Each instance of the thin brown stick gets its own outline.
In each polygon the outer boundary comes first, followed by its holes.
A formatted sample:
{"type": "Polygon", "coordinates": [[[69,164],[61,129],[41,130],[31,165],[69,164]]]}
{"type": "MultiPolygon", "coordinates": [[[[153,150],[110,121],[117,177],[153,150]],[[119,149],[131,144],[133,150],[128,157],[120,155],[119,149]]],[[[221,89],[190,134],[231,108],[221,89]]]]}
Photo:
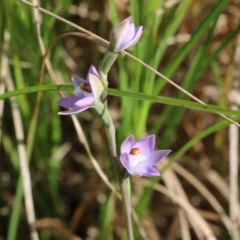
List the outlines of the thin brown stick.
{"type": "MultiPolygon", "coordinates": [[[[6,79],[7,75],[7,69],[9,64],[9,60],[6,54],[2,54],[1,58],[1,62],[0,67],[1,65],[0,74],[0,95],[4,93],[6,88],[5,86],[4,79],[6,79]]],[[[4,100],[1,100],[0,103],[0,142],[1,144],[2,128],[2,122],[4,106],[4,100]]],[[[3,49],[3,53],[6,53],[8,49],[8,43],[7,43],[9,39],[8,38],[10,37],[5,35],[5,40],[2,47],[3,49]]],[[[9,33],[4,33],[7,34],[9,33]]]]}
{"type": "MultiPolygon", "coordinates": [[[[31,240],[37,240],[39,239],[37,231],[35,227],[35,216],[33,200],[31,182],[30,172],[27,159],[27,155],[25,143],[25,138],[23,128],[22,120],[16,97],[11,97],[10,100],[13,119],[15,131],[17,142],[18,156],[19,154],[20,169],[22,180],[24,194],[25,204],[27,219],[30,230],[31,240]]],[[[10,71],[9,66],[6,66],[6,72],[5,81],[8,91],[12,91],[15,89],[11,75],[10,71]]],[[[8,32],[6,30],[4,33],[4,44],[8,44],[8,41],[10,37],[8,32]]],[[[7,52],[6,54],[7,47],[4,47],[3,55],[7,58],[7,52]]]]}
{"type": "MultiPolygon", "coordinates": [[[[239,149],[239,129],[232,123],[229,128],[229,156],[230,166],[229,170],[230,198],[230,215],[232,222],[232,229],[231,234],[232,240],[240,240],[238,221],[239,221],[239,214],[238,216],[239,210],[238,183],[238,179],[239,155],[238,157],[239,149]]],[[[238,36],[236,43],[235,53],[234,54],[233,65],[231,73],[232,79],[232,89],[230,89],[229,96],[231,105],[231,109],[238,111],[239,109],[239,99],[240,95],[239,90],[239,84],[240,70],[239,72],[240,64],[240,36],[238,36]],[[238,100],[236,97],[238,94],[238,100]]]]}

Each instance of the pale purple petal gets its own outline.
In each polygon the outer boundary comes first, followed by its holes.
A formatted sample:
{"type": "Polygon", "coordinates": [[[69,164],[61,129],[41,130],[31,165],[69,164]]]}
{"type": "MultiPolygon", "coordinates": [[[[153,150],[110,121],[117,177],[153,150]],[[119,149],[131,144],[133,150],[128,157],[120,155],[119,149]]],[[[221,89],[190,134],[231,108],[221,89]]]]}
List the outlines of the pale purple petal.
{"type": "Polygon", "coordinates": [[[165,157],[172,151],[170,150],[159,150],[154,152],[148,157],[149,158],[145,161],[138,164],[141,165],[144,167],[149,166],[153,166],[155,165],[165,157]]]}
{"type": "Polygon", "coordinates": [[[137,27],[136,28],[133,22],[131,16],[120,23],[115,27],[112,30],[110,34],[110,44],[114,51],[119,52],[124,50],[135,45],[140,38],[141,37],[143,26],[137,27]]]}
{"type": "Polygon", "coordinates": [[[151,177],[160,176],[160,174],[158,170],[153,167],[149,167],[148,169],[147,167],[147,171],[145,175],[142,176],[145,176],[151,177]]]}
{"type": "Polygon", "coordinates": [[[139,40],[142,34],[142,31],[143,27],[141,26],[137,28],[136,27],[134,37],[128,42],[123,46],[119,48],[119,51],[124,51],[122,50],[127,49],[135,45],[139,40]]]}
{"type": "Polygon", "coordinates": [[[99,78],[94,75],[89,73],[88,75],[89,77],[89,82],[91,86],[92,92],[91,94],[94,98],[95,102],[97,102],[102,94],[104,89],[103,83],[99,78]]]}
{"type": "Polygon", "coordinates": [[[88,72],[87,81],[88,79],[89,74],[93,74],[94,75],[98,78],[99,78],[99,75],[97,69],[93,66],[95,65],[91,65],[88,72]]]}
{"type": "Polygon", "coordinates": [[[135,136],[131,135],[126,139],[125,139],[121,146],[121,153],[129,153],[133,145],[135,140],[134,141],[134,137],[135,136]]]}
{"type": "Polygon", "coordinates": [[[81,99],[76,102],[75,103],[74,107],[77,108],[83,108],[90,107],[94,102],[94,98],[91,96],[87,97],[81,99]]]}
{"type": "Polygon", "coordinates": [[[133,148],[139,148],[141,151],[141,155],[145,156],[147,157],[151,155],[154,150],[155,142],[155,135],[151,135],[149,136],[144,138],[136,142],[133,146],[133,148]]]}
{"type": "Polygon", "coordinates": [[[84,91],[80,88],[80,86],[82,83],[86,83],[86,80],[83,79],[75,75],[72,75],[71,78],[72,81],[74,86],[74,90],[76,94],[80,97],[84,97],[84,93],[83,95],[84,91]]]}
{"type": "Polygon", "coordinates": [[[135,175],[136,175],[136,173],[133,167],[129,164],[128,159],[128,154],[126,153],[122,153],[120,156],[120,160],[122,164],[130,174],[135,175]]]}
{"type": "Polygon", "coordinates": [[[155,168],[151,166],[147,167],[139,166],[138,164],[138,166],[134,168],[135,175],[142,176],[146,176],[148,177],[153,176],[151,177],[155,176],[159,176],[160,175],[159,171],[155,169],[155,168]]]}
{"type": "Polygon", "coordinates": [[[81,83],[86,83],[86,80],[83,79],[76,75],[72,75],[71,78],[71,79],[73,83],[74,87],[79,87],[81,83]]]}
{"type": "Polygon", "coordinates": [[[91,106],[87,106],[87,107],[79,109],[80,108],[67,111],[64,111],[58,112],[58,115],[70,115],[79,113],[89,108],[91,106]]]}
{"type": "Polygon", "coordinates": [[[62,99],[57,102],[58,105],[64,107],[69,108],[73,108],[75,107],[75,103],[81,99],[77,96],[73,96],[71,97],[67,97],[62,99]]]}
{"type": "Polygon", "coordinates": [[[130,23],[132,24],[129,24],[125,31],[123,32],[122,33],[119,37],[116,45],[116,49],[118,49],[118,51],[121,51],[121,49],[126,49],[126,47],[125,47],[128,43],[129,42],[134,38],[135,34],[135,28],[134,24],[130,23]]]}
{"type": "Polygon", "coordinates": [[[58,100],[58,105],[68,108],[72,108],[71,110],[67,111],[62,111],[57,114],[61,115],[65,115],[76,114],[85,110],[89,108],[94,103],[94,99],[93,97],[89,97],[83,98],[82,99],[77,96],[72,96],[74,97],[70,97],[64,98],[59,101],[58,100]]]}
{"type": "Polygon", "coordinates": [[[139,165],[139,161],[141,161],[141,155],[135,155],[129,154],[128,157],[128,161],[130,165],[130,166],[135,167],[138,163],[139,165]]]}
{"type": "Polygon", "coordinates": [[[125,35],[127,32],[128,27],[129,25],[129,21],[124,21],[121,23],[112,30],[110,34],[110,43],[113,47],[115,51],[119,51],[119,46],[121,46],[121,44],[125,35]]]}
{"type": "Polygon", "coordinates": [[[130,22],[128,23],[131,24],[133,23],[132,18],[130,15],[129,17],[122,21],[119,25],[126,22],[130,22]]]}

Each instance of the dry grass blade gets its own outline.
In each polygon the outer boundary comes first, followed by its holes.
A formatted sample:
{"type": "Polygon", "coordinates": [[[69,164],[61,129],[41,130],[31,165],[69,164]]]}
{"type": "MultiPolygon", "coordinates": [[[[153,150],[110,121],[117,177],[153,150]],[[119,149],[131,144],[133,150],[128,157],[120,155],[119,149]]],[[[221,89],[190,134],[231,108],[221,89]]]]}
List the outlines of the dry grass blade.
{"type": "Polygon", "coordinates": [[[115,187],[111,184],[108,178],[99,165],[97,161],[93,156],[91,152],[90,148],[87,141],[82,128],[77,119],[76,116],[72,115],[71,116],[72,120],[74,124],[78,137],[81,144],[83,144],[83,145],[87,152],[89,158],[98,174],[104,182],[113,192],[117,193],[117,191],[115,187]]]}
{"type": "MultiPolygon", "coordinates": [[[[230,194],[229,190],[229,186],[226,182],[216,171],[212,170],[207,170],[209,171],[204,172],[204,174],[206,178],[222,195],[225,199],[228,203],[230,199],[229,198],[230,194]]],[[[238,216],[240,216],[240,204],[238,201],[238,216]]],[[[240,218],[238,218],[238,223],[240,226],[240,218]]]]}
{"type": "MultiPolygon", "coordinates": [[[[184,191],[181,184],[176,175],[170,168],[168,171],[167,170],[163,176],[163,179],[167,187],[170,191],[180,195],[180,196],[188,201],[187,196],[184,191]]],[[[191,239],[190,234],[189,227],[186,216],[185,212],[180,208],[179,207],[178,212],[180,225],[181,231],[182,239],[186,240],[190,240],[191,239]]],[[[193,223],[195,222],[189,222],[194,226],[192,227],[196,230],[196,234],[198,234],[197,226],[193,223]]]]}
{"type": "Polygon", "coordinates": [[[232,240],[239,240],[239,234],[238,223],[239,215],[238,217],[239,212],[238,189],[238,142],[239,133],[238,129],[235,125],[231,124],[229,130],[229,136],[230,146],[229,150],[230,168],[230,175],[229,173],[230,179],[230,215],[232,222],[232,230],[231,232],[232,240]]]}
{"type": "Polygon", "coordinates": [[[68,240],[81,240],[83,239],[73,234],[73,232],[68,229],[67,226],[58,219],[50,218],[43,218],[45,219],[40,219],[36,221],[36,227],[39,229],[43,230],[47,230],[51,232],[55,239],[68,240]]]}
{"type": "MultiPolygon", "coordinates": [[[[6,79],[7,75],[7,71],[8,65],[9,63],[8,58],[6,54],[2,54],[1,59],[0,80],[0,95],[4,93],[5,91],[5,85],[3,80],[6,79]]],[[[3,113],[4,107],[4,100],[0,101],[0,141],[1,143],[2,126],[3,113]]],[[[3,52],[5,52],[6,53],[8,48],[8,44],[7,44],[8,39],[6,39],[7,41],[5,41],[2,47],[3,52]]],[[[8,38],[8,36],[4,37],[7,38],[8,38]]],[[[6,34],[8,34],[7,31],[6,34]]]]}
{"type": "Polygon", "coordinates": [[[229,187],[225,180],[215,171],[213,170],[208,170],[203,172],[204,176],[208,179],[207,180],[212,183],[215,187],[222,195],[228,202],[229,200],[229,187]]]}
{"type": "Polygon", "coordinates": [[[153,184],[144,179],[139,179],[138,177],[137,181],[134,181],[134,183],[145,187],[149,187],[154,189],[154,190],[159,192],[167,196],[184,210],[190,219],[190,220],[195,222],[201,230],[202,235],[198,237],[200,238],[198,239],[204,240],[202,239],[209,240],[216,240],[216,239],[212,231],[207,223],[197,211],[190,203],[180,196],[170,191],[165,187],[159,184],[151,185],[153,184]]]}
{"type": "MultiPolygon", "coordinates": [[[[25,143],[24,145],[25,140],[21,115],[18,106],[17,101],[15,96],[10,98],[11,107],[17,142],[17,146],[19,158],[22,181],[24,194],[25,204],[27,219],[30,230],[31,238],[33,240],[39,240],[38,234],[35,227],[35,216],[33,200],[32,192],[31,187],[31,180],[30,173],[28,165],[26,149],[25,143]]],[[[6,71],[5,79],[2,79],[5,81],[8,91],[14,91],[14,85],[11,76],[9,66],[4,66],[6,67],[5,71],[6,71]]],[[[7,45],[9,41],[10,37],[9,33],[6,30],[4,33],[4,46],[3,57],[7,58],[7,49],[8,49],[7,45]]]]}
{"type": "MultiPolygon", "coordinates": [[[[239,214],[238,216],[239,211],[238,188],[238,165],[239,159],[238,155],[239,151],[239,129],[235,125],[231,124],[229,128],[229,148],[230,170],[229,174],[230,180],[229,178],[230,188],[230,215],[232,222],[232,229],[231,234],[232,240],[238,240],[240,239],[238,223],[239,219],[239,214]]],[[[239,69],[240,65],[240,37],[238,37],[236,44],[236,48],[234,56],[234,67],[229,69],[233,69],[232,74],[232,89],[230,89],[229,97],[231,105],[231,109],[235,110],[239,110],[239,104],[240,92],[236,90],[239,89],[239,79],[240,73],[239,69]]]]}
{"type": "Polygon", "coordinates": [[[173,170],[184,178],[196,188],[207,200],[212,206],[219,215],[222,221],[229,232],[230,234],[231,230],[231,222],[229,218],[226,214],[222,206],[221,205],[209,190],[195,177],[189,172],[178,164],[175,163],[173,166],[173,170]]]}
{"type": "MultiPolygon", "coordinates": [[[[37,9],[33,9],[34,15],[34,19],[36,27],[37,36],[38,40],[42,55],[44,55],[45,51],[46,51],[45,48],[41,35],[41,18],[40,13],[37,9]]],[[[50,59],[46,58],[46,65],[49,73],[52,79],[57,79],[56,75],[55,75],[49,60],[50,59]]],[[[38,5],[38,0],[33,0],[33,4],[38,5]]]]}

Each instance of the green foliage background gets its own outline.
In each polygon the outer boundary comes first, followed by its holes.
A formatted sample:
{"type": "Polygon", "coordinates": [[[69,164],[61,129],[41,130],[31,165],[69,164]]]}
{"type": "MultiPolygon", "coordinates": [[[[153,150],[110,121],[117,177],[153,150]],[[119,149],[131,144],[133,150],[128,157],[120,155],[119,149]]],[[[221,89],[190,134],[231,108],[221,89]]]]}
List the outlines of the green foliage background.
{"type": "MultiPolygon", "coordinates": [[[[230,10],[238,8],[236,3],[225,0],[217,1],[184,0],[175,2],[171,5],[168,0],[150,1],[142,1],[132,0],[128,2],[110,0],[106,1],[80,0],[51,1],[41,0],[40,6],[108,40],[110,28],[131,14],[135,25],[143,25],[144,33],[139,43],[131,50],[131,54],[148,64],[194,95],[211,104],[208,108],[194,102],[154,73],[131,58],[119,56],[109,75],[109,105],[117,130],[118,147],[130,133],[139,139],[149,134],[157,134],[157,149],[174,149],[168,161],[168,168],[174,162],[179,161],[205,183],[203,169],[211,169],[222,175],[224,180],[228,179],[228,144],[226,128],[231,123],[216,114],[225,114],[238,121],[240,117],[238,113],[230,110],[227,97],[233,83],[234,55],[236,48],[236,38],[240,30],[239,17],[230,10]],[[208,95],[206,89],[210,86],[215,90],[208,95]],[[212,96],[217,91],[217,97],[212,96]]],[[[74,94],[70,81],[70,75],[74,73],[84,78],[91,64],[97,66],[105,51],[104,48],[86,39],[70,36],[58,41],[50,51],[49,58],[52,74],[45,70],[43,86],[39,85],[39,76],[43,56],[37,33],[33,8],[17,0],[9,0],[1,2],[0,13],[0,48],[2,59],[0,63],[1,74],[0,85],[0,100],[4,101],[4,107],[0,114],[0,168],[1,180],[0,219],[0,239],[28,239],[29,234],[24,207],[16,137],[9,98],[15,96],[21,115],[25,137],[24,141],[30,166],[33,196],[37,220],[37,226],[41,240],[56,239],[73,239],[74,235],[86,239],[124,239],[123,221],[120,203],[105,185],[96,173],[89,160],[83,145],[79,141],[70,118],[57,115],[59,108],[56,103],[61,97],[59,92],[63,91],[68,94],[74,94]],[[36,105],[37,91],[43,91],[40,106],[36,105]],[[15,89],[10,90],[6,81],[12,81],[15,89]],[[7,57],[7,68],[3,63],[3,56],[7,57]],[[99,232],[95,237],[89,238],[95,231],[99,232]],[[35,112],[39,110],[39,117],[35,118],[35,112]],[[56,78],[60,86],[56,86],[56,78]],[[3,75],[5,69],[7,74],[3,75]]],[[[177,210],[171,208],[171,201],[155,195],[153,188],[139,188],[134,185],[133,192],[133,205],[140,219],[150,221],[160,239],[170,239],[171,224],[177,210]],[[169,209],[168,214],[163,214],[163,208],[169,209]]],[[[109,178],[114,184],[115,178],[109,159],[105,133],[102,124],[90,110],[76,116],[82,126],[92,152],[109,178]]],[[[76,30],[72,27],[46,14],[41,13],[41,39],[45,49],[59,35],[76,30]]],[[[195,207],[207,211],[213,211],[202,197],[191,185],[183,182],[183,187],[190,199],[195,196],[201,202],[195,207]]],[[[214,222],[217,239],[225,239],[230,236],[220,222],[214,222]]],[[[220,197],[220,202],[223,208],[228,209],[228,203],[220,197]]],[[[151,178],[152,183],[159,183],[161,178],[151,178]]],[[[135,226],[135,236],[139,238],[139,227],[135,226]]],[[[215,196],[221,196],[220,192],[215,189],[215,196]]],[[[191,230],[192,239],[196,239],[195,233],[191,230]]]]}

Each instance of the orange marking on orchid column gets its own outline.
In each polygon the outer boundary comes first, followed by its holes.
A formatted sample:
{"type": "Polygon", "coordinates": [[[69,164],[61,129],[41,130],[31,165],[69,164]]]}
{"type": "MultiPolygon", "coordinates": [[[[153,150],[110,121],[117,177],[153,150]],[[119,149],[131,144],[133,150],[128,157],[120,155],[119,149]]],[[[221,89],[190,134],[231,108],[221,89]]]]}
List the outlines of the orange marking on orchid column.
{"type": "Polygon", "coordinates": [[[138,148],[132,148],[130,152],[131,155],[137,155],[141,154],[141,150],[138,148]]]}
{"type": "Polygon", "coordinates": [[[81,83],[80,86],[81,89],[89,93],[92,93],[92,90],[90,84],[86,83],[81,83]]]}

